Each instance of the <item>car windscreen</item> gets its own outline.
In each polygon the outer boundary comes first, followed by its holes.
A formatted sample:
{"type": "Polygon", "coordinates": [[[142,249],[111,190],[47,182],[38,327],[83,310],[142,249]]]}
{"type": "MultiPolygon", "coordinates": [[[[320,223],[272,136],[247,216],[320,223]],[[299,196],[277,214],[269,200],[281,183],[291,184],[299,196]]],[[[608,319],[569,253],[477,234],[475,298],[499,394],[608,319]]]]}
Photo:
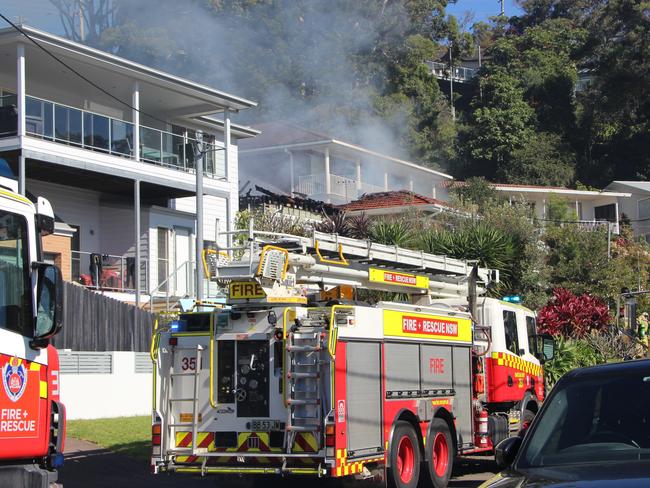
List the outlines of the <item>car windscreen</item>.
{"type": "Polygon", "coordinates": [[[612,371],[612,374],[573,378],[559,383],[554,389],[546,407],[526,442],[517,462],[517,468],[546,467],[586,463],[598,463],[620,460],[650,460],[650,366],[643,368],[639,367],[612,371]]]}

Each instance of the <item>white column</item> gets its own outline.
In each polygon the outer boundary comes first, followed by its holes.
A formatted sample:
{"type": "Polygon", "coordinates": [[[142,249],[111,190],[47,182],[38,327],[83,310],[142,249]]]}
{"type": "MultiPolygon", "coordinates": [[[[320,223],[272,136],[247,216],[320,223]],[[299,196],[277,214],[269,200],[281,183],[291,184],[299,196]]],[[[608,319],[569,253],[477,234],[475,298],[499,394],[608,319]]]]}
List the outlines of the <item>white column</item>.
{"type": "Polygon", "coordinates": [[[579,210],[579,201],[577,200],[576,199],[575,204],[576,218],[578,221],[582,219],[581,218],[579,210]]]}
{"type": "Polygon", "coordinates": [[[355,163],[356,165],[356,188],[360,193],[362,189],[361,174],[361,160],[357,159],[355,163]]]}
{"type": "Polygon", "coordinates": [[[329,148],[326,148],[324,157],[325,185],[325,190],[327,203],[330,203],[331,184],[330,177],[330,153],[329,148]]]}
{"type": "Polygon", "coordinates": [[[25,158],[23,154],[23,139],[26,133],[25,118],[25,49],[23,43],[17,43],[17,108],[18,112],[17,127],[17,134],[19,141],[19,170],[18,181],[19,193],[25,195],[25,158]]]}
{"type": "Polygon", "coordinates": [[[388,191],[389,188],[388,183],[388,173],[386,172],[384,172],[384,190],[387,191],[388,191]]]}
{"type": "Polygon", "coordinates": [[[620,221],[619,208],[618,197],[615,203],[615,230],[616,234],[620,234],[620,221]]]}
{"type": "Polygon", "coordinates": [[[542,199],[542,208],[541,213],[542,213],[541,217],[544,219],[546,219],[547,212],[546,199],[542,199]]]}
{"type": "Polygon", "coordinates": [[[139,102],[140,98],[139,83],[136,79],[133,84],[132,95],[132,103],[133,141],[133,157],[136,161],[140,161],[140,106],[139,102]]]}
{"type": "Polygon", "coordinates": [[[432,196],[434,199],[437,198],[436,186],[434,185],[432,188],[432,196]]]}
{"type": "Polygon", "coordinates": [[[414,187],[414,183],[412,179],[410,179],[409,184],[409,191],[413,192],[414,187]]]}
{"type": "Polygon", "coordinates": [[[229,109],[224,109],[224,142],[225,152],[224,156],[225,174],[225,178],[228,179],[229,177],[230,150],[231,140],[231,124],[230,113],[229,109]]]}
{"type": "Polygon", "coordinates": [[[288,155],[289,159],[290,181],[290,193],[293,198],[295,190],[295,185],[294,164],[293,155],[291,151],[285,149],[288,155]]]}

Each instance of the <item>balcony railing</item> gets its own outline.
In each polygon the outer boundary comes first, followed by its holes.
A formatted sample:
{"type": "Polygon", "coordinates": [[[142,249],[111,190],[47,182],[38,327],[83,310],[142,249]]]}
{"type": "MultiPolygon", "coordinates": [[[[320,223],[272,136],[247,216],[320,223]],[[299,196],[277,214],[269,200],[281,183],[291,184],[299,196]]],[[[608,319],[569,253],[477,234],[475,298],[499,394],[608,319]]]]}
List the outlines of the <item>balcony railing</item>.
{"type": "MultiPolygon", "coordinates": [[[[90,288],[106,291],[131,292],[135,290],[136,277],[135,268],[135,258],[133,257],[77,251],[72,251],[72,280],[90,288]]],[[[139,275],[142,290],[146,290],[148,281],[147,276],[147,262],[143,259],[139,275]]]]}
{"type": "Polygon", "coordinates": [[[479,69],[459,66],[450,67],[448,64],[444,63],[429,61],[427,64],[431,72],[435,77],[440,79],[449,80],[451,76],[449,75],[453,74],[453,80],[461,83],[471,81],[478,73],[479,69]]]}
{"type": "MultiPolygon", "coordinates": [[[[26,134],[60,143],[127,158],[134,158],[135,152],[133,146],[134,125],[130,122],[33,97],[26,96],[26,134]]],[[[182,171],[194,172],[197,141],[193,131],[183,128],[170,132],[144,126],[140,126],[139,156],[142,161],[182,171]]],[[[226,174],[224,148],[216,144],[213,137],[205,135],[203,141],[203,166],[205,175],[214,178],[225,178],[226,174]]],[[[0,98],[0,137],[15,135],[17,131],[16,95],[7,95],[0,98]]]]}
{"type": "MultiPolygon", "coordinates": [[[[366,193],[373,193],[385,191],[383,187],[361,181],[361,190],[357,190],[357,180],[334,174],[330,174],[330,195],[340,196],[348,200],[356,199],[360,195],[366,193]]],[[[326,192],[325,177],[324,173],[301,176],[300,177],[295,191],[309,196],[327,193],[326,192]]]]}

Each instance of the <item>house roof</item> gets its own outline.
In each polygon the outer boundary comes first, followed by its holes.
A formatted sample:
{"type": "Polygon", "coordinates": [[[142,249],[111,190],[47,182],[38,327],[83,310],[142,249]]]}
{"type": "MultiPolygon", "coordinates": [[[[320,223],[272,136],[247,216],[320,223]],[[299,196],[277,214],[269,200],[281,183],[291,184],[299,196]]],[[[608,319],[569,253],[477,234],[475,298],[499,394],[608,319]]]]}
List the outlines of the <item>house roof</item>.
{"type": "Polygon", "coordinates": [[[412,162],[374,151],[364,147],[337,139],[329,135],[283,122],[256,124],[256,129],[261,130],[261,135],[240,144],[239,153],[241,155],[274,151],[287,149],[307,149],[319,146],[331,146],[359,157],[363,155],[370,156],[427,173],[433,174],[447,180],[453,180],[452,176],[412,162]]]}
{"type": "MultiPolygon", "coordinates": [[[[188,96],[212,106],[213,110],[207,109],[202,113],[213,113],[225,109],[238,110],[255,107],[258,103],[207,86],[123,58],[26,25],[19,25],[20,29],[28,36],[57,57],[64,58],[67,63],[72,64],[79,70],[81,62],[86,68],[92,67],[106,70],[105,73],[118,73],[133,80],[137,80],[188,96]]],[[[0,29],[0,46],[6,46],[13,43],[24,42],[26,47],[35,47],[33,43],[26,39],[24,35],[11,27],[0,29]]],[[[38,48],[30,56],[39,56],[51,62],[50,58],[38,48]]]]}
{"type": "Polygon", "coordinates": [[[364,194],[358,199],[349,203],[337,206],[339,209],[346,212],[371,210],[385,208],[406,207],[424,205],[431,205],[449,208],[449,204],[440,200],[421,195],[407,190],[401,190],[397,191],[392,191],[364,194]]]}
{"type": "Polygon", "coordinates": [[[638,190],[642,192],[650,192],[650,182],[646,181],[614,181],[605,188],[616,187],[624,186],[634,190],[638,190]]]}
{"type": "MultiPolygon", "coordinates": [[[[617,197],[630,197],[631,193],[615,192],[607,190],[580,190],[557,186],[528,185],[522,184],[489,183],[495,190],[506,193],[555,194],[577,197],[596,197],[600,196],[617,197]]],[[[446,187],[449,189],[461,187],[465,185],[465,181],[453,181],[447,182],[446,187]]]]}

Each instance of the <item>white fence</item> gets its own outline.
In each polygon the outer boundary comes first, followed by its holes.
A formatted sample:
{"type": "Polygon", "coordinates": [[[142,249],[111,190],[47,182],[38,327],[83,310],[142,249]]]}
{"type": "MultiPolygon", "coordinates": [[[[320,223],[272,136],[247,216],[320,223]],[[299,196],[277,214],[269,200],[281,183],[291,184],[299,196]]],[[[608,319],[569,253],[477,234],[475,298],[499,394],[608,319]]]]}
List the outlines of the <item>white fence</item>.
{"type": "Polygon", "coordinates": [[[152,390],[152,364],[148,353],[116,351],[112,352],[93,352],[59,351],[60,365],[61,399],[65,405],[68,419],[85,419],[143,415],[151,414],[152,390]]]}

